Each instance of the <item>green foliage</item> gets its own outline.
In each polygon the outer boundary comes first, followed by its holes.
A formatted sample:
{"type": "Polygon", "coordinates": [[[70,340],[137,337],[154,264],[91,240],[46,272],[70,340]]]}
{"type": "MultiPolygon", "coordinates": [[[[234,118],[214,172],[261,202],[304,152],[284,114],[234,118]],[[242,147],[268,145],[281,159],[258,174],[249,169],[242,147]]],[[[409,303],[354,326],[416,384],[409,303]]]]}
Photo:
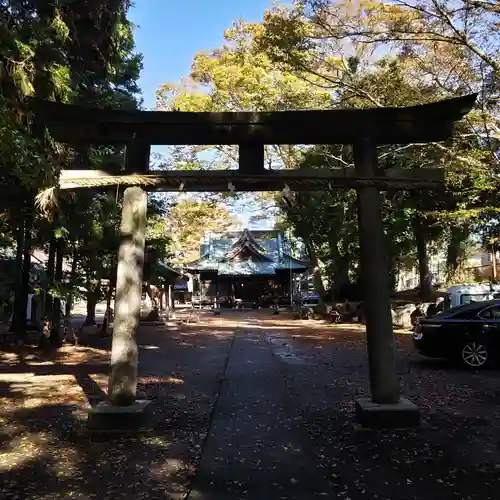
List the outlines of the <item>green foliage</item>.
{"type": "MultiPolygon", "coordinates": [[[[0,182],[6,191],[0,202],[0,245],[11,245],[19,225],[25,218],[25,207],[39,189],[56,184],[59,169],[75,161],[86,163],[89,168],[99,168],[106,156],[124,153],[122,148],[87,148],[74,150],[65,145],[56,144],[24,109],[24,97],[30,96],[92,106],[112,106],[116,108],[135,109],[140,105],[138,80],[143,58],[134,51],[133,26],[126,16],[131,3],[127,0],[118,0],[87,2],[44,2],[40,0],[0,0],[0,141],[0,182]]],[[[99,194],[81,191],[60,194],[54,223],[45,220],[40,214],[36,215],[33,233],[33,246],[44,249],[53,256],[56,245],[63,252],[73,269],[71,276],[66,273],[61,277],[54,276],[54,261],[38,279],[39,286],[56,297],[76,293],[77,287],[87,288],[87,298],[100,297],[103,291],[102,280],[113,280],[116,267],[116,253],[119,241],[120,197],[118,192],[99,194]]],[[[147,244],[155,262],[168,256],[168,240],[158,228],[147,244]]],[[[153,201],[150,205],[151,220],[158,226],[165,209],[153,201]]]]}
{"type": "Polygon", "coordinates": [[[221,232],[238,228],[240,223],[228,212],[227,208],[213,201],[198,201],[187,198],[174,205],[169,212],[167,220],[167,226],[173,239],[172,244],[172,252],[178,256],[173,261],[182,262],[189,262],[193,261],[199,257],[199,249],[200,243],[206,231],[221,232]]]}
{"type": "Polygon", "coordinates": [[[5,100],[0,98],[0,156],[2,167],[0,171],[0,181],[4,188],[9,187],[0,201],[0,207],[7,211],[11,202],[23,192],[36,190],[40,187],[49,185],[55,181],[54,170],[51,161],[51,156],[47,154],[47,144],[31,135],[25,127],[18,121],[15,111],[10,108],[5,100]]]}
{"type": "MultiPolygon", "coordinates": [[[[498,132],[498,99],[493,98],[498,89],[490,83],[498,80],[498,39],[487,4],[457,1],[449,9],[434,1],[410,2],[340,2],[329,0],[299,0],[291,5],[274,7],[265,13],[263,23],[236,22],[226,33],[224,47],[195,55],[189,78],[162,86],[158,94],[160,108],[188,111],[325,109],[334,107],[355,108],[416,105],[479,90],[478,108],[459,124],[454,139],[442,143],[383,146],[379,148],[380,167],[413,169],[430,166],[446,170],[446,189],[440,193],[427,192],[383,193],[383,214],[394,275],[418,262],[427,266],[428,254],[416,251],[416,220],[424,231],[424,249],[448,247],[450,267],[456,266],[456,248],[465,245],[473,232],[477,236],[479,226],[488,228],[483,237],[497,230],[498,208],[498,143],[491,138],[498,132]],[[468,29],[473,18],[477,31],[468,29]]],[[[358,245],[355,195],[335,190],[305,196],[295,193],[286,201],[281,194],[260,200],[279,206],[281,221],[294,228],[296,234],[307,241],[306,246],[323,262],[332,284],[341,274],[355,280],[358,269],[358,245]]],[[[354,166],[350,147],[330,146],[309,148],[271,145],[266,148],[267,163],[270,168],[348,168],[354,166]]],[[[237,155],[234,148],[219,148],[218,165],[233,164],[237,155]]]]}

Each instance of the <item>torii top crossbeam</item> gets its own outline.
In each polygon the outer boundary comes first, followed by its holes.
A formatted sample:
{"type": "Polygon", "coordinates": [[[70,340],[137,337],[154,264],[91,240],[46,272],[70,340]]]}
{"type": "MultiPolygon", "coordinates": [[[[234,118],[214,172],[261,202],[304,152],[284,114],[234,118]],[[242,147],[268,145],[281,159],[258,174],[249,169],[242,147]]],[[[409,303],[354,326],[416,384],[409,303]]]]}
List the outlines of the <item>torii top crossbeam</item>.
{"type": "Polygon", "coordinates": [[[135,140],[152,145],[218,145],[241,144],[352,144],[362,137],[370,137],[376,144],[405,144],[419,142],[441,141],[451,136],[453,123],[461,118],[471,110],[476,98],[475,94],[418,106],[394,108],[346,109],[311,111],[250,112],[179,112],[133,111],[89,108],[34,99],[30,100],[30,107],[42,121],[56,140],[69,143],[108,144],[126,144],[135,140]]]}

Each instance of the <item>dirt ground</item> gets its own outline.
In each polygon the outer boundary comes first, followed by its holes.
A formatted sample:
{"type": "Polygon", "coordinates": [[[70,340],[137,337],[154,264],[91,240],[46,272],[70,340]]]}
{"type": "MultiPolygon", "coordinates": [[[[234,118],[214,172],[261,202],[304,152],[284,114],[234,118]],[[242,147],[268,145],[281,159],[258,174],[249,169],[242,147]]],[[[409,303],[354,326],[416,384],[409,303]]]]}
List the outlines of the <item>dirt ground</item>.
{"type": "Polygon", "coordinates": [[[397,333],[398,368],[403,393],[420,407],[424,421],[419,429],[377,432],[361,430],[354,424],[353,399],[368,392],[366,351],[363,328],[293,320],[285,315],[254,313],[225,313],[220,318],[203,313],[196,323],[140,327],[139,394],[150,400],[154,431],[146,437],[91,440],[85,429],[86,408],[105,398],[109,358],[110,339],[90,339],[81,347],[66,346],[56,352],[7,349],[0,352],[0,499],[112,499],[149,499],[316,498],[420,500],[463,499],[498,499],[500,482],[500,371],[464,372],[442,361],[426,360],[412,350],[410,335],[397,333]],[[294,460],[286,463],[293,447],[285,445],[287,440],[296,442],[294,460]],[[239,444],[238,456],[231,448],[231,441],[239,444]],[[307,458],[299,468],[301,453],[307,458]],[[272,400],[281,401],[273,411],[272,400]],[[225,466],[213,467],[219,459],[225,466]]]}

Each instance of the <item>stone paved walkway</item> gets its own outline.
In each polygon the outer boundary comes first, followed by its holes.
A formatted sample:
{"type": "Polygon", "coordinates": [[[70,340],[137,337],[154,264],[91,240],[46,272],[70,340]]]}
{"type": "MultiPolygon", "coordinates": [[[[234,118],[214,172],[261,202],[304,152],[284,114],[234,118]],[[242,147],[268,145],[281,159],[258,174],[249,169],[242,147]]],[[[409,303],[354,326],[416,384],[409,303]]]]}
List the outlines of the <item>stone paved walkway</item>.
{"type": "Polygon", "coordinates": [[[333,498],[334,494],[326,474],[308,441],[307,434],[293,400],[289,398],[288,392],[281,374],[279,363],[273,355],[272,350],[262,331],[242,328],[236,333],[220,394],[216,406],[208,439],[204,448],[201,463],[189,499],[212,500],[223,498],[239,498],[268,500],[281,498],[294,499],[322,497],[333,498]]]}
{"type": "Polygon", "coordinates": [[[410,336],[398,336],[398,368],[404,392],[421,407],[424,419],[421,429],[410,431],[371,432],[358,429],[353,420],[353,398],[367,392],[367,374],[363,330],[358,327],[337,327],[290,320],[285,316],[256,313],[224,313],[220,318],[202,313],[200,323],[140,328],[140,394],[152,400],[154,431],[152,436],[106,442],[90,441],[84,432],[84,403],[100,401],[105,396],[110,340],[97,340],[85,347],[66,347],[56,353],[25,352],[21,358],[14,352],[0,352],[0,499],[7,499],[180,499],[197,500],[228,499],[314,499],[318,498],[406,500],[497,499],[500,480],[500,371],[461,372],[440,361],[426,361],[412,351],[410,336]]]}

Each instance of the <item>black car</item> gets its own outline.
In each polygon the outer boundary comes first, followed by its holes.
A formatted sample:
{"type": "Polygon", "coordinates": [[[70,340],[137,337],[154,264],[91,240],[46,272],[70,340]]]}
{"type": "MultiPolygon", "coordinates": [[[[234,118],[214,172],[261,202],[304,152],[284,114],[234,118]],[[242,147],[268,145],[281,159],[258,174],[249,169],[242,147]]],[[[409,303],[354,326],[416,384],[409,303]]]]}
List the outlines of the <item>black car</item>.
{"type": "Polygon", "coordinates": [[[480,368],[492,365],[500,360],[500,299],[473,303],[449,309],[432,317],[419,318],[413,337],[414,346],[422,354],[429,357],[446,358],[455,361],[468,368],[480,368]]]}

